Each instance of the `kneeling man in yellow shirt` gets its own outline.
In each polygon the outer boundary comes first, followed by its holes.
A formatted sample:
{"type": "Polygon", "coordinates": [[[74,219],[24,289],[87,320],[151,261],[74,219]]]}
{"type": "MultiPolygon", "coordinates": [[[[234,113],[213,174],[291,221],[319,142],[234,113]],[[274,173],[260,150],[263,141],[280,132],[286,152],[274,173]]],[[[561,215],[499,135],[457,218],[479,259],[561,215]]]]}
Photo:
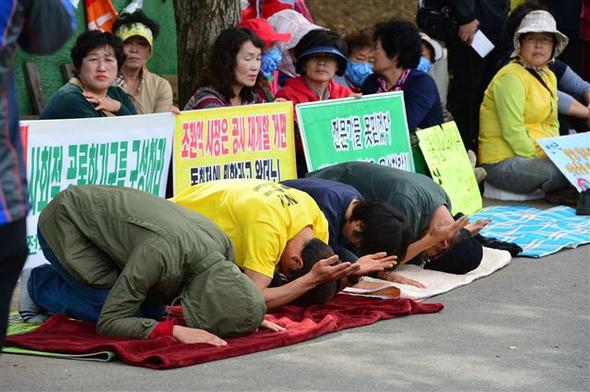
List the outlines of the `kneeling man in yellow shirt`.
{"type": "MultiPolygon", "coordinates": [[[[363,262],[352,264],[348,262],[340,263],[328,245],[328,223],[315,201],[306,193],[273,182],[261,180],[219,180],[196,185],[175,196],[172,201],[203,215],[219,226],[231,238],[235,251],[235,262],[263,293],[268,309],[286,304],[327,283],[333,296],[342,285],[338,285],[341,279],[359,276],[393,267],[396,257],[379,254],[363,262]],[[276,268],[288,283],[270,288],[276,268]]],[[[323,303],[332,297],[328,295],[322,298],[323,303]]]]}

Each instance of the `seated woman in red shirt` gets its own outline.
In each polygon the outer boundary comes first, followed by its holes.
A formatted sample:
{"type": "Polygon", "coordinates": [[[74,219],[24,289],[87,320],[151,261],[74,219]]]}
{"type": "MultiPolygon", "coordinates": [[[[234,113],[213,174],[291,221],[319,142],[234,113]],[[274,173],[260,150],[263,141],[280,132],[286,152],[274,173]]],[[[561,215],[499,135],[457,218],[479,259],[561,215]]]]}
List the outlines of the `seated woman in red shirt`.
{"type": "MultiPolygon", "coordinates": [[[[291,101],[295,104],[324,100],[349,97],[354,93],[348,88],[334,81],[336,75],[341,76],[345,73],[348,61],[346,55],[347,51],[345,41],[338,34],[325,30],[312,30],[303,37],[293,50],[296,62],[296,70],[300,76],[289,80],[282,89],[277,92],[276,97],[278,99],[291,101]]],[[[302,177],[307,172],[300,135],[296,132],[296,145],[297,167],[298,176],[302,177]]]]}
{"type": "Polygon", "coordinates": [[[335,33],[325,30],[312,30],[304,36],[294,49],[294,54],[296,61],[296,69],[300,76],[289,80],[277,94],[277,98],[289,100],[296,104],[306,102],[347,97],[353,94],[351,90],[333,80],[336,75],[341,76],[345,73],[348,60],[345,54],[347,52],[346,45],[343,39],[335,33]]]}

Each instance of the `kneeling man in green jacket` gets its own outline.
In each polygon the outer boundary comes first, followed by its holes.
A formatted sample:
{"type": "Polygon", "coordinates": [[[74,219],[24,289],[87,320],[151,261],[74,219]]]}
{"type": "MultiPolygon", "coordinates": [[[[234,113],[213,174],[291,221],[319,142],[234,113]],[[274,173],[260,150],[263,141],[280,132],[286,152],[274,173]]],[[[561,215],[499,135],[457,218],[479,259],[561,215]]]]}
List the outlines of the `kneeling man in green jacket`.
{"type": "MultiPolygon", "coordinates": [[[[218,227],[202,216],[176,204],[140,191],[120,187],[98,186],[75,186],[63,191],[49,203],[40,216],[38,230],[39,242],[45,256],[50,263],[36,267],[30,273],[25,289],[34,303],[46,311],[97,323],[97,332],[101,334],[141,339],[171,335],[183,343],[206,343],[217,345],[226,344],[221,338],[252,332],[262,325],[266,308],[263,296],[251,280],[233,263],[234,253],[231,242],[218,227]],[[161,321],[166,304],[181,304],[186,326],[176,325],[171,321],[161,321]]],[[[25,315],[30,309],[20,309],[25,315]]]]}

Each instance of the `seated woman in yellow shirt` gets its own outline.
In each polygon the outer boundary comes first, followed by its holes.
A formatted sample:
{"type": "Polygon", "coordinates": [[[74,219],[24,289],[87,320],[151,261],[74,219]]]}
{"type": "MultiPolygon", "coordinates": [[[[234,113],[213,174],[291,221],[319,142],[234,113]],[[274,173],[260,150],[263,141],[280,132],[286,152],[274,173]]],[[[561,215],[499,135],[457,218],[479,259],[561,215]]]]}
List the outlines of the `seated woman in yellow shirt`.
{"type": "Polygon", "coordinates": [[[536,139],[559,136],[559,126],[557,116],[557,84],[555,75],[549,70],[547,64],[563,51],[569,39],[557,30],[554,18],[547,11],[533,11],[524,17],[513,39],[514,47],[513,60],[496,74],[486,90],[480,112],[479,157],[480,163],[487,172],[487,181],[496,187],[513,193],[526,194],[540,189],[545,192],[567,187],[568,182],[558,169],[546,156],[536,141],[536,139]]]}

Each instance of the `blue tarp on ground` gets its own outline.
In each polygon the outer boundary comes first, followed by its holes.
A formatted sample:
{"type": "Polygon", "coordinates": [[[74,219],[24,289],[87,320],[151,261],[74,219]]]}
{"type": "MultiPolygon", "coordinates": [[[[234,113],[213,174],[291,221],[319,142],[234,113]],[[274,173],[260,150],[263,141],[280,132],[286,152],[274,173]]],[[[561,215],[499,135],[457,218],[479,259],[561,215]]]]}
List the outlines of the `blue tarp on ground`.
{"type": "Polygon", "coordinates": [[[575,215],[575,209],[565,206],[560,206],[544,210],[536,208],[521,206],[492,206],[484,209],[470,216],[470,221],[491,218],[492,222],[480,233],[487,237],[494,237],[500,240],[518,244],[524,250],[519,256],[538,258],[552,254],[564,248],[573,248],[590,242],[590,217],[575,215]]]}

